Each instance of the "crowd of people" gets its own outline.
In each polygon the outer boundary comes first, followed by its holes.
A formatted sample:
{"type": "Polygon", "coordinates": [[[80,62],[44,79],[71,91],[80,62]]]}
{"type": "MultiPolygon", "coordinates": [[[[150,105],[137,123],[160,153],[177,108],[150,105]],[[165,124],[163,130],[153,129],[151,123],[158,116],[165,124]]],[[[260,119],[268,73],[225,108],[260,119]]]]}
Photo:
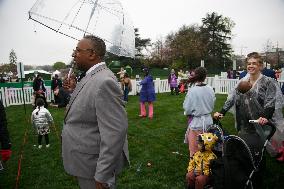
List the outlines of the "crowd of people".
{"type": "MultiPolygon", "coordinates": [[[[106,47],[104,41],[94,36],[88,35],[79,41],[72,55],[77,67],[82,73],[78,80],[74,75],[64,78],[62,82],[56,74],[52,81],[51,88],[54,94],[54,102],[50,105],[58,108],[66,106],[66,112],[63,123],[62,138],[62,155],[64,168],[68,174],[75,176],[81,189],[87,189],[94,188],[98,189],[115,188],[116,177],[123,167],[129,164],[129,158],[127,134],[128,122],[125,104],[128,100],[128,95],[132,88],[131,80],[123,68],[119,73],[119,83],[116,77],[103,61],[106,51],[106,47]]],[[[284,151],[282,146],[284,125],[284,120],[282,115],[283,97],[281,90],[275,79],[265,76],[263,68],[263,62],[261,56],[256,52],[248,54],[246,61],[247,67],[247,74],[239,82],[229,95],[221,110],[213,114],[216,97],[213,88],[204,83],[208,72],[204,67],[199,67],[186,75],[187,79],[178,85],[178,76],[184,77],[180,71],[176,77],[175,70],[171,70],[168,80],[172,95],[177,95],[182,91],[188,90],[183,103],[184,114],[187,118],[185,137],[184,142],[188,144],[189,156],[188,172],[186,178],[190,187],[198,189],[204,187],[208,182],[210,161],[217,158],[212,149],[217,139],[215,135],[206,133],[207,128],[213,124],[213,118],[221,119],[231,107],[235,110],[236,129],[240,138],[254,140],[264,144],[266,130],[262,126],[271,121],[276,127],[276,131],[267,148],[268,152],[280,161],[284,161],[284,151]],[[257,120],[257,124],[253,124],[248,120],[257,120]]],[[[49,138],[50,128],[53,123],[53,118],[47,107],[44,82],[38,74],[33,83],[35,99],[35,108],[31,116],[31,121],[38,135],[38,148],[42,149],[42,138],[45,138],[46,147],[50,147],[49,138]]],[[[139,82],[141,86],[139,101],[140,109],[139,117],[153,119],[154,113],[154,103],[156,99],[154,84],[149,68],[143,68],[144,79],[139,82]],[[148,104],[148,114],[145,108],[148,104]]],[[[1,114],[0,127],[1,155],[3,163],[11,157],[11,145],[7,128],[7,123],[4,108],[1,101],[0,106],[1,114]]]]}
{"type": "MultiPolygon", "coordinates": [[[[213,116],[216,119],[221,119],[232,106],[235,113],[236,128],[239,137],[248,142],[248,145],[253,148],[250,143],[256,144],[259,146],[263,146],[267,137],[265,126],[269,122],[276,126],[276,131],[266,148],[270,155],[277,158],[278,161],[283,161],[284,155],[283,151],[284,131],[284,121],[282,113],[283,102],[283,96],[277,81],[273,78],[268,77],[262,74],[263,68],[263,62],[261,57],[258,53],[255,52],[248,54],[246,61],[248,74],[243,78],[240,81],[228,96],[228,98],[223,107],[219,112],[215,112],[213,116]],[[250,120],[256,120],[257,124],[250,122],[250,120]]],[[[189,116],[188,129],[186,133],[186,141],[189,146],[190,159],[187,177],[188,184],[193,188],[203,188],[208,182],[207,174],[201,171],[200,170],[200,163],[193,163],[195,154],[200,152],[200,145],[197,141],[198,137],[201,137],[209,125],[212,125],[212,121],[211,114],[214,107],[215,95],[212,88],[208,88],[201,82],[205,80],[206,73],[204,68],[197,68],[194,72],[196,78],[202,77],[202,79],[196,79],[194,87],[192,87],[185,98],[184,105],[185,115],[189,116]],[[199,171],[194,173],[194,168],[199,171]]],[[[211,155],[211,151],[209,149],[210,155],[205,156],[199,154],[199,159],[206,158],[203,162],[204,170],[209,164],[208,158],[211,159],[217,158],[211,155]]],[[[207,151],[204,148],[201,152],[207,151]]]]}

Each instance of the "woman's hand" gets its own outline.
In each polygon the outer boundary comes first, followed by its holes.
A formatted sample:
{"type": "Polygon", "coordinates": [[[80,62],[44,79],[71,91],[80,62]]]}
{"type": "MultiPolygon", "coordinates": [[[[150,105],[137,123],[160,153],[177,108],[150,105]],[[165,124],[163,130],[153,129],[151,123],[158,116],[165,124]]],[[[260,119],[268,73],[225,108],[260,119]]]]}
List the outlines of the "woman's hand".
{"type": "Polygon", "coordinates": [[[269,122],[268,121],[266,118],[263,117],[261,117],[258,119],[258,123],[261,125],[265,125],[269,122]]]}
{"type": "Polygon", "coordinates": [[[215,119],[222,119],[223,118],[223,114],[219,113],[220,112],[215,112],[213,116],[215,119]]]}

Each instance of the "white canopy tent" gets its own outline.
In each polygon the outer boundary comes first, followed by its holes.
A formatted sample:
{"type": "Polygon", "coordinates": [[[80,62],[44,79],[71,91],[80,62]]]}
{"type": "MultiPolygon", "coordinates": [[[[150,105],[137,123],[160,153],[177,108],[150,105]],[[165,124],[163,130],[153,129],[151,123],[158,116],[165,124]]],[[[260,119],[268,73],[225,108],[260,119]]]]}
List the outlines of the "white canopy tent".
{"type": "Polygon", "coordinates": [[[24,73],[26,80],[30,81],[34,79],[33,78],[39,74],[39,75],[43,76],[43,79],[48,80],[52,79],[51,78],[52,73],[48,72],[44,70],[30,70],[28,71],[24,71],[24,73]]]}
{"type": "Polygon", "coordinates": [[[57,70],[53,72],[52,75],[53,76],[62,74],[61,73],[61,72],[57,70]]]}
{"type": "Polygon", "coordinates": [[[33,73],[38,74],[36,73],[50,74],[51,76],[51,73],[44,70],[30,70],[28,71],[24,71],[25,76],[27,74],[33,73]]]}

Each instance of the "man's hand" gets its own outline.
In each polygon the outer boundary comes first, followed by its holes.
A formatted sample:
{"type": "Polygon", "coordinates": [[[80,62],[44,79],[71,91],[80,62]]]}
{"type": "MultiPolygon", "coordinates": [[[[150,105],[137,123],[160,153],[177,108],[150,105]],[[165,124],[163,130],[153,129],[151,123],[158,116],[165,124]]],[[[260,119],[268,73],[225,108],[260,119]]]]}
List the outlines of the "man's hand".
{"type": "Polygon", "coordinates": [[[223,114],[219,113],[220,112],[215,112],[213,116],[215,119],[219,119],[223,118],[223,114]]]}
{"type": "Polygon", "coordinates": [[[72,77],[70,78],[65,78],[63,81],[63,88],[68,91],[73,91],[75,89],[76,85],[76,79],[72,77]]]}
{"type": "Polygon", "coordinates": [[[97,181],[95,181],[96,185],[96,189],[109,189],[111,188],[107,185],[109,184],[99,182],[97,181]]]}

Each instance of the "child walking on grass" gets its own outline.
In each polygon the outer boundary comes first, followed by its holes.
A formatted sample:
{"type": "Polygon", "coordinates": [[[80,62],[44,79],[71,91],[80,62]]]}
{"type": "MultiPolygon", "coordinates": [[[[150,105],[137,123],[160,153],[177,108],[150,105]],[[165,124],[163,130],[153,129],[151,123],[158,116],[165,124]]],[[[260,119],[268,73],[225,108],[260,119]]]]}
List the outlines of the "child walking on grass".
{"type": "Polygon", "coordinates": [[[48,149],[49,145],[50,147],[48,134],[50,133],[50,129],[49,128],[53,123],[53,119],[49,111],[45,108],[44,107],[44,101],[42,98],[38,98],[36,101],[36,109],[32,112],[31,119],[33,126],[37,131],[38,135],[38,147],[39,149],[42,148],[42,141],[43,135],[45,138],[46,146],[48,149]]]}

